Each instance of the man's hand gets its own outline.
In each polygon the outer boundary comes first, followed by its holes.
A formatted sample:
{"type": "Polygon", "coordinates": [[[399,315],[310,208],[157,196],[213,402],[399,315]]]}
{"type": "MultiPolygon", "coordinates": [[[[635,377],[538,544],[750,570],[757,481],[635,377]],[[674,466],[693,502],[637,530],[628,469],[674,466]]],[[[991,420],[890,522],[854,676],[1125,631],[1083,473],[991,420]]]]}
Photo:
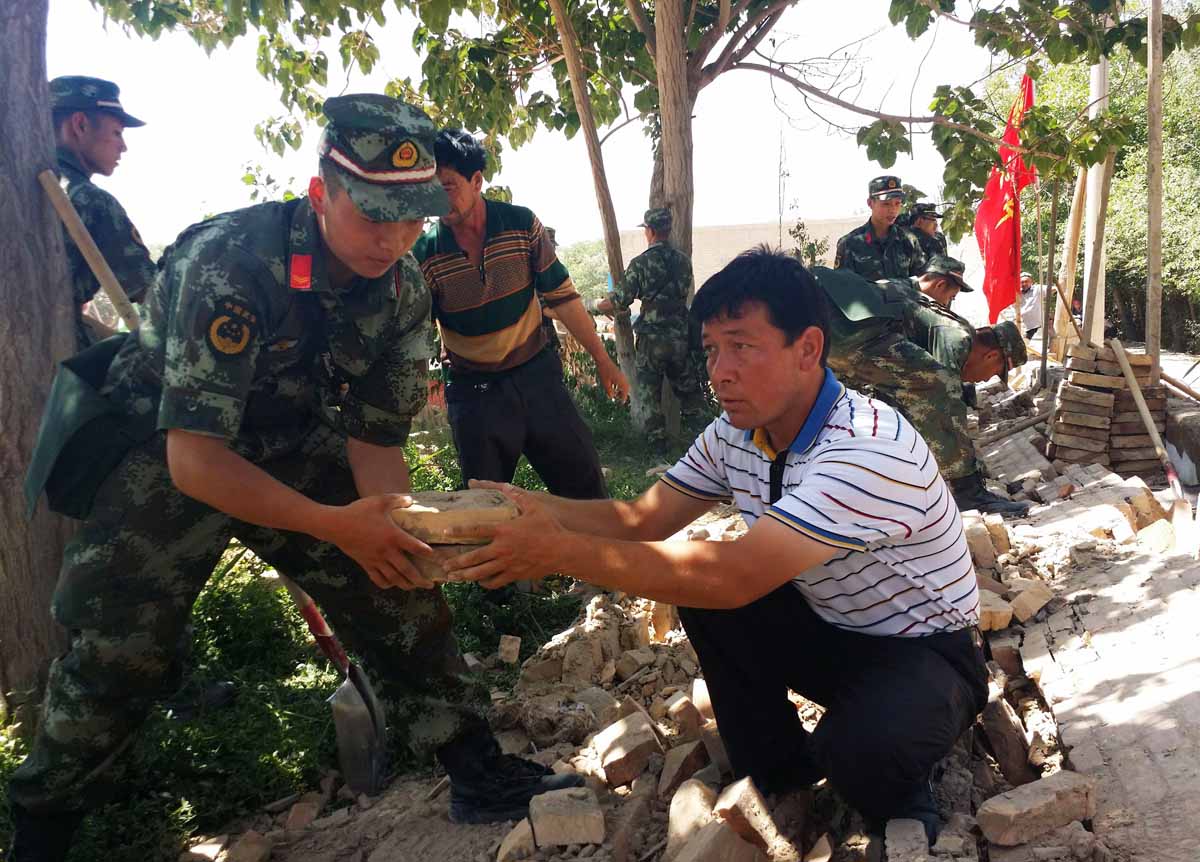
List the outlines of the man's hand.
{"type": "Polygon", "coordinates": [[[511,486],[494,483],[472,483],[472,487],[490,487],[500,490],[517,505],[521,512],[519,518],[484,529],[485,535],[490,533],[491,543],[444,561],[443,566],[448,574],[454,573],[458,579],[476,581],[486,588],[495,589],[518,580],[535,580],[557,571],[567,531],[537,500],[533,494],[511,486]]]}
{"type": "Polygon", "coordinates": [[[628,380],[621,369],[610,359],[603,363],[598,363],[597,368],[603,390],[610,399],[623,403],[628,399],[630,387],[628,380]]]}
{"type": "Polygon", "coordinates": [[[412,505],[411,497],[398,494],[385,494],[362,498],[344,506],[331,508],[332,516],[319,538],[333,543],[360,565],[376,585],[383,589],[397,587],[404,590],[432,588],[435,584],[422,576],[406,555],[432,556],[432,549],[397,526],[390,516],[391,509],[412,505]]]}

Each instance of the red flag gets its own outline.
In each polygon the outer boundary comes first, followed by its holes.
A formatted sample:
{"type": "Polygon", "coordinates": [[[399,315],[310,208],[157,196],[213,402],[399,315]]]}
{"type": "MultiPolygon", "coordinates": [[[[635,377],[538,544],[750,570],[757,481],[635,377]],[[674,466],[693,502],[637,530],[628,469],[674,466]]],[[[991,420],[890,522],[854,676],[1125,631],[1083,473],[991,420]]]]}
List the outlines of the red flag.
{"type": "Polygon", "coordinates": [[[1011,108],[999,150],[1001,165],[993,167],[976,215],[975,232],[985,269],[982,289],[988,303],[990,323],[995,323],[1001,311],[1015,302],[1019,285],[1021,268],[1021,236],[1019,194],[1024,187],[1036,179],[1036,169],[1025,164],[1019,153],[1012,148],[1019,145],[1019,131],[1026,112],[1034,103],[1033,81],[1026,74],[1022,79],[1020,91],[1011,108]]]}

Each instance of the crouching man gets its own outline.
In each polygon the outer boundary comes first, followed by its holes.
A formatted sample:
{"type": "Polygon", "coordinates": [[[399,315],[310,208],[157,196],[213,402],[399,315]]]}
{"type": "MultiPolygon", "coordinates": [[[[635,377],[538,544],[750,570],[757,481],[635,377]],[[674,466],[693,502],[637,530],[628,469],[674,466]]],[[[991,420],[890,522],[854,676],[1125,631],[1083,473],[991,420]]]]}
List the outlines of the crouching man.
{"type": "Polygon", "coordinates": [[[448,566],[490,588],[559,571],[604,587],[675,604],[701,663],[735,776],[751,776],[762,793],[786,792],[825,778],[874,825],[898,816],[921,819],[932,839],[939,823],[929,781],[932,766],[945,755],[986,703],[986,675],[977,626],[978,593],[958,509],[924,440],[894,408],[843,387],[826,367],[829,313],[823,290],[796,259],[762,249],[744,253],[709,280],[695,296],[692,310],[701,325],[710,379],[724,410],[664,478],[634,501],[576,501],[500,486],[522,509],[523,516],[495,530],[493,543],[457,557],[448,566]],[[733,499],[751,529],[733,542],[662,542],[715,504],[733,499]],[[826,707],[824,717],[811,735],[802,728],[788,688],[826,707]]]}

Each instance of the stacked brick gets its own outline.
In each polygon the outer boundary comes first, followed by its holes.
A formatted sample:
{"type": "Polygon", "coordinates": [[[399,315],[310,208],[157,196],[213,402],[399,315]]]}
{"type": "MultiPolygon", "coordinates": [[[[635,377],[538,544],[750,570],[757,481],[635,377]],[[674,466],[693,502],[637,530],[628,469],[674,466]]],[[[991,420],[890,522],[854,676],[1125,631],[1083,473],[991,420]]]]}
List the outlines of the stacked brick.
{"type": "MultiPolygon", "coordinates": [[[[1050,430],[1049,456],[1051,460],[1069,463],[1106,465],[1116,472],[1125,474],[1152,471],[1159,466],[1154,447],[1113,351],[1108,347],[1098,348],[1077,344],[1069,347],[1066,379],[1061,383],[1057,395],[1058,406],[1054,425],[1050,430]]],[[[1150,386],[1150,358],[1140,354],[1126,354],[1160,434],[1166,428],[1166,391],[1162,385],[1150,386]]]]}

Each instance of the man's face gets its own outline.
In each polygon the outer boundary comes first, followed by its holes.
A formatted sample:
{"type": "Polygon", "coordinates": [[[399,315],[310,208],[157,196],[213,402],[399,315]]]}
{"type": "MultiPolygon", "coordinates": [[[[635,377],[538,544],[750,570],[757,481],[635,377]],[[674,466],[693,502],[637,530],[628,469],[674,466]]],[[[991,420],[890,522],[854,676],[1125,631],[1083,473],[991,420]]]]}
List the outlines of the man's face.
{"type": "Polygon", "coordinates": [[[895,222],[901,211],[903,204],[902,198],[898,197],[891,199],[868,198],[868,205],[872,214],[872,221],[883,224],[889,227],[895,222]]]}
{"type": "Polygon", "coordinates": [[[923,217],[917,219],[913,222],[913,226],[927,235],[933,237],[937,232],[938,223],[936,219],[923,217]]]}
{"type": "Polygon", "coordinates": [[[127,149],[123,136],[124,125],[119,118],[107,113],[96,113],[89,116],[81,112],[72,116],[69,121],[76,132],[77,154],[86,169],[104,176],[111,176],[117,167],[121,156],[127,149]]]}
{"type": "Polygon", "coordinates": [[[1004,369],[1005,358],[1003,353],[999,348],[987,346],[977,335],[973,341],[972,348],[962,369],[962,381],[968,383],[982,383],[1000,374],[1004,369]]]}
{"type": "Polygon", "coordinates": [[[1028,277],[1023,277],[1020,282],[1022,291],[1026,291],[1030,289],[1032,285],[1032,278],[1028,277]]]}
{"type": "Polygon", "coordinates": [[[424,218],[393,222],[375,222],[363,215],[343,189],[330,189],[319,176],[310,181],[310,201],[322,229],[322,235],[328,248],[338,260],[357,275],[367,278],[377,278],[383,275],[405,254],[411,249],[421,234],[424,226],[424,218]]]}
{"type": "Polygon", "coordinates": [[[465,178],[456,169],[449,167],[438,168],[437,175],[449,199],[449,212],[442,218],[442,222],[451,226],[462,224],[479,204],[481,199],[482,173],[477,171],[471,178],[465,178]]]}
{"type": "Polygon", "coordinates": [[[935,301],[948,308],[960,291],[959,285],[950,279],[942,276],[932,276],[927,278],[923,277],[921,281],[921,291],[935,301]]]}
{"type": "Polygon", "coordinates": [[[703,323],[702,334],[709,377],[718,399],[735,427],[746,429],[768,426],[794,407],[814,369],[820,370],[820,356],[824,341],[819,329],[811,326],[789,345],[783,331],[771,324],[766,305],[760,302],[748,302],[742,308],[739,317],[717,317],[703,323]]]}

